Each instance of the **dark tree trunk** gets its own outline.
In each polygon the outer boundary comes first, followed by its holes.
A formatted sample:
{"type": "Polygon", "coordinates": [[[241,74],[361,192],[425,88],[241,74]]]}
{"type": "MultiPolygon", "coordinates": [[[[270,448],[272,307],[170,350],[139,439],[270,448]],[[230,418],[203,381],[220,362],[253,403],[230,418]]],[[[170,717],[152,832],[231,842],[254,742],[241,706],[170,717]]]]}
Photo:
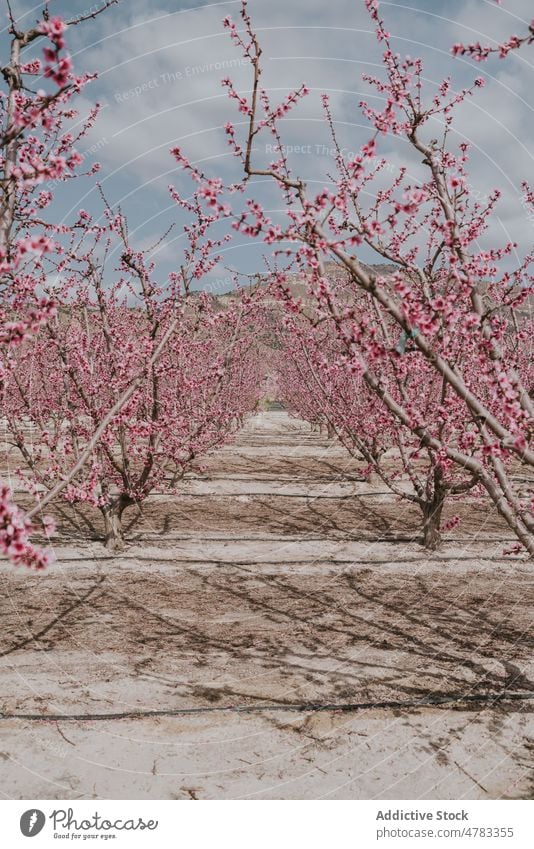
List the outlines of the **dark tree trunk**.
{"type": "Polygon", "coordinates": [[[430,550],[436,550],[441,544],[441,521],[444,504],[445,502],[446,490],[441,487],[437,487],[432,500],[425,503],[422,508],[423,516],[423,543],[424,547],[430,550]]]}
{"type": "Polygon", "coordinates": [[[112,502],[100,508],[104,518],[105,532],[104,540],[106,548],[112,551],[119,551],[123,550],[125,545],[122,518],[124,510],[133,502],[124,496],[120,496],[112,502]]]}

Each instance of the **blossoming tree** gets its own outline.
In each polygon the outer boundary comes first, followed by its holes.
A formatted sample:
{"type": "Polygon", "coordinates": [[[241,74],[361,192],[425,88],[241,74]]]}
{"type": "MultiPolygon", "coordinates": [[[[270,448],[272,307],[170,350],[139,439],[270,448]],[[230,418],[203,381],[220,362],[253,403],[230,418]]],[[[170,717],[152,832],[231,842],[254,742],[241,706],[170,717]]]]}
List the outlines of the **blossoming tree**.
{"type": "MultiPolygon", "coordinates": [[[[303,179],[293,173],[282,143],[282,120],[309,92],[303,84],[274,105],[262,83],[262,50],[245,2],[241,5],[241,30],[230,17],[223,22],[252,69],[251,93],[240,94],[229,79],[222,81],[246,122],[244,135],[230,122],[226,127],[228,142],[245,173],[239,188],[243,204],[230,210],[222,180],[202,176],[182,151],[174,151],[178,161],[190,172],[212,213],[231,221],[235,231],[273,246],[279,257],[288,253],[308,284],[314,304],[312,321],[321,322],[327,315],[335,326],[346,358],[399,425],[418,438],[423,446],[478,480],[521,545],[534,557],[533,485],[516,486],[516,469],[532,469],[534,452],[530,446],[534,417],[531,385],[517,367],[516,346],[508,337],[518,337],[524,303],[532,292],[531,253],[512,270],[508,267],[516,247],[513,242],[482,249],[479,243],[491,224],[500,195],[496,189],[484,205],[471,196],[468,179],[469,146],[462,141],[453,149],[450,140],[456,107],[474,94],[484,81],[477,79],[471,88],[453,92],[450,80],[444,80],[430,99],[425,97],[421,59],[403,58],[394,52],[376,0],[364,0],[383,51],[381,77],[363,76],[374,89],[382,105],[359,104],[371,127],[369,139],[349,161],[337,141],[335,121],[327,95],[323,96],[324,114],[336,153],[337,179],[318,193],[310,190],[303,179]],[[451,442],[437,436],[407,400],[394,396],[380,377],[385,363],[396,347],[410,342],[412,368],[430,369],[461,409],[457,422],[482,446],[478,453],[463,450],[459,438],[451,442]],[[386,134],[402,137],[420,159],[422,176],[415,182],[404,167],[384,185],[385,161],[377,155],[380,137],[386,134]],[[372,302],[377,312],[370,324],[339,292],[325,264],[332,260],[372,302]],[[286,213],[276,221],[268,215],[254,194],[255,178],[271,180],[279,188],[286,213]],[[360,262],[357,252],[361,245],[396,268],[394,275],[385,276],[360,262]],[[258,151],[271,149],[258,143],[264,135],[275,140],[279,153],[272,162],[258,151]],[[398,330],[377,343],[375,335],[385,316],[398,330]],[[470,352],[463,370],[457,360],[464,348],[470,352]],[[434,138],[440,121],[444,129],[441,140],[434,138]]],[[[287,271],[282,268],[274,276],[281,288],[286,285],[287,271]]],[[[531,204],[534,196],[526,185],[525,195],[531,204]]]]}
{"type": "MultiPolygon", "coordinates": [[[[443,454],[427,446],[408,428],[399,425],[394,416],[362,379],[361,373],[345,355],[336,328],[330,320],[315,326],[292,312],[280,330],[281,349],[278,359],[278,385],[281,399],[289,410],[311,423],[324,422],[329,433],[337,438],[352,457],[360,462],[360,472],[367,480],[372,471],[396,497],[417,506],[421,513],[423,546],[430,549],[437,549],[441,543],[442,517],[446,502],[469,492],[479,494],[478,479],[449,461],[443,454]]],[[[413,416],[425,421],[427,429],[439,440],[456,445],[474,458],[481,447],[467,438],[461,423],[462,410],[458,401],[425,362],[419,359],[413,368],[411,353],[400,341],[397,347],[381,365],[381,383],[399,403],[405,403],[413,416]]],[[[444,524],[447,529],[456,526],[458,519],[454,517],[444,524]]],[[[362,316],[365,308],[365,299],[358,299],[362,316]]]]}
{"type": "MultiPolygon", "coordinates": [[[[51,180],[57,188],[76,175],[82,160],[75,146],[93,125],[98,109],[92,110],[74,135],[66,129],[76,114],[71,102],[91,77],[75,75],[65,42],[65,30],[96,16],[117,1],[107,0],[99,8],[66,22],[50,15],[47,2],[43,7],[39,23],[27,29],[21,28],[7,3],[9,46],[9,57],[1,67],[5,88],[0,93],[0,340],[4,347],[13,345],[28,337],[54,313],[54,301],[36,296],[36,289],[42,277],[41,259],[45,255],[52,255],[59,249],[54,234],[55,228],[43,222],[43,216],[53,200],[51,180]],[[40,40],[45,42],[41,57],[24,62],[24,53],[40,40]]],[[[35,523],[17,507],[7,486],[0,486],[0,551],[17,564],[40,568],[48,563],[48,555],[30,542],[30,535],[35,523]]],[[[0,382],[3,378],[3,365],[0,361],[0,382]]]]}
{"type": "Polygon", "coordinates": [[[155,270],[144,254],[130,249],[125,219],[108,209],[108,226],[96,225],[83,214],[84,233],[91,246],[81,251],[79,242],[61,264],[62,285],[55,292],[58,314],[36,330],[30,343],[23,342],[6,352],[2,404],[7,430],[6,439],[21,459],[21,476],[34,494],[58,492],[58,482],[65,482],[60,495],[72,504],[89,503],[100,510],[104,520],[106,545],[119,550],[124,544],[122,518],[125,508],[142,503],[154,489],[175,489],[182,476],[202,455],[225,442],[235,430],[235,425],[257,402],[259,365],[251,332],[259,300],[244,293],[228,309],[218,310],[207,295],[190,292],[185,271],[172,284],[158,285],[154,278],[155,270]],[[121,249],[118,280],[111,283],[105,260],[116,242],[121,249]]]}

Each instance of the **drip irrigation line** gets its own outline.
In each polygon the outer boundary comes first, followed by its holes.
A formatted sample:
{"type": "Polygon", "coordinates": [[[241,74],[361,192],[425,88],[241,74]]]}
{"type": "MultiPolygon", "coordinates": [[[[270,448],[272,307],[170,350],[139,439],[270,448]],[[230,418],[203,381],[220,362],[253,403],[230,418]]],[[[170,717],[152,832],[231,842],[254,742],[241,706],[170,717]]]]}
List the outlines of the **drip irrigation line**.
{"type": "MultiPolygon", "coordinates": [[[[529,564],[522,555],[484,554],[477,552],[465,555],[438,555],[434,552],[429,552],[427,556],[372,559],[365,559],[354,557],[316,556],[311,561],[309,557],[303,559],[263,560],[240,559],[224,560],[217,556],[191,557],[165,557],[158,554],[149,556],[130,550],[139,542],[148,542],[157,543],[160,539],[156,536],[127,540],[129,548],[120,552],[120,560],[124,562],[146,560],[156,564],[170,563],[179,566],[220,566],[254,567],[307,566],[365,566],[410,564],[415,565],[438,566],[443,563],[484,562],[500,563],[506,565],[529,564]]],[[[106,562],[117,562],[117,554],[96,554],[91,552],[78,557],[63,557],[57,561],[59,565],[73,563],[89,562],[93,563],[106,562]]],[[[400,542],[416,543],[416,538],[384,538],[377,540],[361,538],[355,540],[333,539],[325,541],[334,544],[349,542],[369,544],[373,545],[377,543],[394,545],[400,542]]],[[[192,542],[191,538],[171,538],[171,542],[192,542]]],[[[283,540],[259,540],[253,539],[246,542],[283,542],[283,540]]],[[[314,542],[319,540],[303,538],[303,540],[291,540],[288,542],[314,542]]],[[[488,540],[499,544],[509,540],[488,540]]],[[[213,542],[208,538],[203,538],[204,543],[213,542]]],[[[233,542],[233,539],[223,539],[224,542],[233,542]]],[[[99,542],[102,540],[90,540],[90,542],[99,542]]],[[[463,540],[454,540],[455,544],[463,540]]]]}
{"type": "Polygon", "coordinates": [[[373,702],[347,703],[284,703],[245,705],[231,705],[215,707],[205,707],[99,713],[61,714],[0,713],[0,721],[13,719],[30,721],[49,722],[103,721],[126,719],[136,719],[220,713],[230,713],[295,712],[302,713],[325,712],[354,712],[373,709],[388,709],[427,708],[461,704],[491,704],[506,702],[534,701],[534,692],[512,692],[510,693],[498,693],[463,695],[432,696],[414,700],[382,700],[373,702]]]}

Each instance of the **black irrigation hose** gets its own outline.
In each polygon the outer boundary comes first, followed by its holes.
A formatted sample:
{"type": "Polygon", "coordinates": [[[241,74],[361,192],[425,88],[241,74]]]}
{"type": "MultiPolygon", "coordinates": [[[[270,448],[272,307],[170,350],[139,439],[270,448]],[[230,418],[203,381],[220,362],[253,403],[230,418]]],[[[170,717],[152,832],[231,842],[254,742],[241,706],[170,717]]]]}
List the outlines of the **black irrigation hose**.
{"type": "Polygon", "coordinates": [[[220,713],[243,713],[280,712],[288,711],[301,713],[310,712],[353,712],[372,709],[400,709],[426,707],[436,707],[462,703],[487,704],[510,701],[512,702],[534,700],[534,692],[504,693],[438,696],[432,696],[416,700],[385,700],[373,702],[351,703],[304,703],[240,705],[140,711],[117,712],[101,714],[30,714],[0,713],[0,720],[12,719],[45,722],[103,721],[125,719],[139,719],[153,717],[165,717],[220,713]]]}

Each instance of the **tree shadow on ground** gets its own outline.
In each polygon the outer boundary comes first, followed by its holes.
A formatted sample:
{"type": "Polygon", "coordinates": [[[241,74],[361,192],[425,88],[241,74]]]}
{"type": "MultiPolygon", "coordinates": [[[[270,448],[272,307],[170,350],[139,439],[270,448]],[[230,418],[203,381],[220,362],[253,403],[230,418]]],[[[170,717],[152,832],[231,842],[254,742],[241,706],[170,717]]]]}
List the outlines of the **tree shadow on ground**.
{"type": "MultiPolygon", "coordinates": [[[[120,651],[122,673],[135,678],[142,672],[135,664],[143,657],[142,678],[180,683],[194,702],[247,700],[272,702],[319,701],[368,701],[388,699],[424,699],[431,695],[478,694],[512,691],[534,692],[531,674],[533,641],[530,630],[531,593],[518,581],[476,574],[455,575],[454,582],[444,573],[425,577],[394,573],[380,575],[377,569],[327,576],[261,574],[258,569],[221,565],[217,570],[181,570],[181,574],[130,573],[125,587],[123,576],[109,577],[97,596],[69,610],[66,590],[51,589],[46,610],[36,611],[37,585],[17,599],[17,635],[26,616],[33,634],[41,634],[35,642],[27,641],[15,657],[34,650],[65,651],[82,646],[89,656],[120,651]],[[69,614],[47,629],[47,621],[67,609],[69,614]]],[[[21,642],[9,626],[4,632],[5,649],[21,642]]]]}

